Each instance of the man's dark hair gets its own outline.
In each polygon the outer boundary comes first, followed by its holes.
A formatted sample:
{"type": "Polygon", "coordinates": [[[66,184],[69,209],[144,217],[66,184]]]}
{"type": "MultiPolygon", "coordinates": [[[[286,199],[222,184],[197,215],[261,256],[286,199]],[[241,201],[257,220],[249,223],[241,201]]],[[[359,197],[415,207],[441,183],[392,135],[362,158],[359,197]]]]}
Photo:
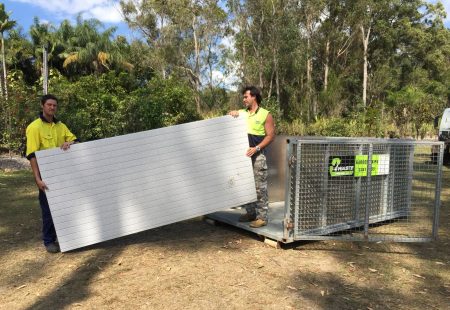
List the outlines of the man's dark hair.
{"type": "Polygon", "coordinates": [[[58,104],[58,100],[57,97],[51,94],[45,94],[47,95],[43,95],[41,98],[41,105],[44,105],[47,100],[52,99],[56,101],[58,104]]]}
{"type": "Polygon", "coordinates": [[[258,104],[258,105],[261,104],[262,100],[262,96],[260,91],[257,87],[253,86],[247,86],[243,88],[242,93],[243,94],[244,94],[248,91],[250,91],[250,95],[253,97],[255,97],[258,104]]]}

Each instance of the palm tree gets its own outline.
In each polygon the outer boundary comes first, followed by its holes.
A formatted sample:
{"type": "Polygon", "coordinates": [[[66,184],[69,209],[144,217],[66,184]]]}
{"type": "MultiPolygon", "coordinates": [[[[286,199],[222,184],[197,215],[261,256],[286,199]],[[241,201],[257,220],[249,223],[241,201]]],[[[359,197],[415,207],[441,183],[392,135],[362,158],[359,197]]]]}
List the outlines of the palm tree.
{"type": "Polygon", "coordinates": [[[40,74],[43,78],[43,83],[44,93],[48,92],[47,91],[47,76],[48,72],[47,68],[48,62],[52,62],[56,57],[54,57],[55,49],[59,42],[56,40],[55,31],[54,27],[50,24],[46,23],[41,23],[39,18],[35,17],[33,25],[30,28],[30,34],[34,47],[34,55],[36,71],[41,73],[40,74]]]}
{"type": "Polygon", "coordinates": [[[9,20],[10,13],[5,12],[5,5],[2,3],[0,3],[0,28],[1,50],[2,56],[3,74],[2,95],[4,95],[6,101],[8,99],[7,84],[7,80],[6,61],[4,43],[4,34],[5,32],[10,30],[16,25],[16,21],[12,20],[9,20]]]}
{"type": "Polygon", "coordinates": [[[77,74],[99,74],[110,70],[114,67],[121,67],[130,70],[133,66],[125,61],[120,48],[120,41],[110,40],[116,29],[115,27],[109,28],[102,32],[98,30],[102,25],[100,21],[93,19],[87,20],[83,20],[78,16],[76,26],[69,30],[66,25],[60,27],[61,36],[66,36],[66,50],[59,55],[64,59],[63,68],[71,71],[77,74]]]}
{"type": "MultiPolygon", "coordinates": [[[[8,99],[6,62],[4,36],[5,32],[10,30],[16,25],[16,21],[12,20],[9,20],[10,13],[5,12],[5,7],[3,3],[0,3],[0,31],[1,49],[2,59],[3,77],[3,81],[0,81],[0,88],[2,96],[4,99],[5,125],[6,123],[6,137],[8,141],[11,136],[12,132],[11,117],[11,113],[9,108],[8,99]]],[[[10,151],[10,157],[11,155],[11,149],[10,151]]]]}

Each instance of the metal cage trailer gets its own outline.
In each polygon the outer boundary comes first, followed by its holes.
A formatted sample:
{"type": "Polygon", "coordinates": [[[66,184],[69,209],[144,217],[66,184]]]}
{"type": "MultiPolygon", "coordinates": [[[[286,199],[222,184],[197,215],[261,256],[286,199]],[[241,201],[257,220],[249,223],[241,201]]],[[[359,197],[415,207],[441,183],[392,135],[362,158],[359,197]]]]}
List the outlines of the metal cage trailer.
{"type": "Polygon", "coordinates": [[[365,138],[349,138],[285,137],[279,136],[268,151],[269,181],[269,225],[259,228],[251,228],[247,223],[239,223],[239,217],[246,209],[236,208],[209,214],[209,218],[230,224],[256,233],[266,239],[270,244],[288,243],[301,240],[330,240],[421,242],[436,240],[438,233],[442,167],[444,146],[443,142],[365,138]]]}

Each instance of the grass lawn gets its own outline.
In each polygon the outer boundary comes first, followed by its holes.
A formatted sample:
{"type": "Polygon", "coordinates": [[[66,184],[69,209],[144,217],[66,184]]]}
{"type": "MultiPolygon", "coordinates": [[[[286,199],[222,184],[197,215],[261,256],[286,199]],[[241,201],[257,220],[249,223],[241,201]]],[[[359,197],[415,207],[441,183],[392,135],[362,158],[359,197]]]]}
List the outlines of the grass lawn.
{"type": "Polygon", "coordinates": [[[160,309],[164,308],[185,309],[419,309],[450,309],[450,215],[450,169],[444,168],[442,187],[439,240],[431,243],[371,243],[338,241],[298,242],[279,250],[266,246],[253,234],[226,225],[210,226],[198,218],[166,226],[66,253],[52,254],[46,253],[40,239],[40,210],[37,198],[37,190],[30,171],[0,172],[0,309],[160,309]]]}

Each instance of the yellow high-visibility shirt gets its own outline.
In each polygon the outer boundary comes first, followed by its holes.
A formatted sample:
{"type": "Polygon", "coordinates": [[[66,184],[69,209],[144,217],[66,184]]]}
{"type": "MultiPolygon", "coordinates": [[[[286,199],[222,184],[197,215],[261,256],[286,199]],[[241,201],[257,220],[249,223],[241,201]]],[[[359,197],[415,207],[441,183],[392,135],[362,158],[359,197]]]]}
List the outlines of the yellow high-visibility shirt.
{"type": "Polygon", "coordinates": [[[41,150],[49,149],[62,146],[63,142],[69,142],[77,140],[76,136],[70,131],[64,123],[55,119],[52,123],[47,122],[41,114],[41,117],[29,124],[26,130],[27,145],[26,152],[26,156],[29,160],[33,157],[35,152],[41,150]]]}
{"type": "Polygon", "coordinates": [[[240,116],[244,116],[246,118],[247,122],[247,129],[248,134],[249,134],[257,136],[264,136],[266,135],[265,128],[265,122],[269,113],[269,111],[261,107],[258,107],[256,111],[253,113],[249,113],[248,110],[244,109],[239,110],[239,112],[240,116]]]}

